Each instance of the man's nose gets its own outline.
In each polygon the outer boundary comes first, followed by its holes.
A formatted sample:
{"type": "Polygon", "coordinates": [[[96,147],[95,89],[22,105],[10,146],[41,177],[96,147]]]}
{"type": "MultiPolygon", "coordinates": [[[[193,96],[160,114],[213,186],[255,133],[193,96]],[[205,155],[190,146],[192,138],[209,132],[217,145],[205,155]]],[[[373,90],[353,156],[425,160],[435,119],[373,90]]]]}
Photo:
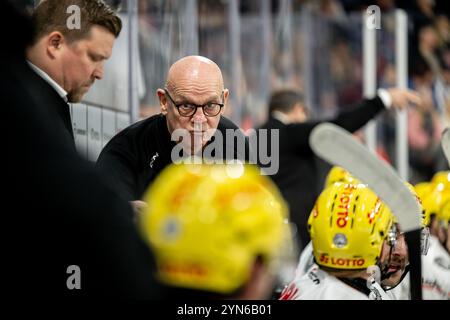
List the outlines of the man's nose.
{"type": "Polygon", "coordinates": [[[93,74],[96,79],[101,80],[103,78],[104,72],[103,63],[101,64],[95,68],[94,72],[93,74]]]}
{"type": "Polygon", "coordinates": [[[397,255],[406,256],[407,254],[407,245],[405,240],[404,237],[399,238],[393,249],[393,253],[397,255]]]}
{"type": "Polygon", "coordinates": [[[206,116],[204,114],[203,109],[202,107],[198,107],[196,111],[192,117],[194,123],[195,122],[200,122],[202,123],[207,121],[206,116]]]}

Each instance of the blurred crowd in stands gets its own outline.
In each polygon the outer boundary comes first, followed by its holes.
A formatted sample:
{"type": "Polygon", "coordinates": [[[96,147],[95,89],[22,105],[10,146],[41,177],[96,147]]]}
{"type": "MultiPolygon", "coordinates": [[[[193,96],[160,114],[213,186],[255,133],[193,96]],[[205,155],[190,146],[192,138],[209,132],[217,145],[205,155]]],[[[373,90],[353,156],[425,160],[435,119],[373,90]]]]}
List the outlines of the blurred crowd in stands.
{"type": "MultiPolygon", "coordinates": [[[[395,10],[400,7],[408,13],[408,86],[420,92],[424,100],[422,105],[410,108],[408,118],[408,132],[411,183],[430,180],[434,172],[445,169],[446,165],[440,146],[441,131],[450,124],[450,12],[448,0],[259,0],[232,1],[200,0],[195,1],[161,0],[138,0],[138,22],[140,57],[145,94],[140,97],[142,119],[159,111],[155,90],[163,85],[159,80],[165,78],[165,73],[172,62],[185,55],[198,54],[206,56],[217,62],[224,73],[225,84],[230,90],[231,94],[226,114],[245,130],[259,125],[264,122],[267,114],[267,103],[271,92],[282,87],[296,88],[304,91],[312,118],[323,118],[336,114],[337,110],[349,106],[362,98],[362,14],[369,5],[377,5],[381,12],[381,28],[378,32],[377,65],[378,88],[395,85],[395,10]]],[[[395,163],[395,120],[392,115],[382,115],[377,129],[378,141],[378,153],[390,163],[395,163]]],[[[127,1],[111,1],[106,1],[125,10],[127,1]]],[[[16,0],[31,9],[35,3],[31,0],[16,0]]]]}

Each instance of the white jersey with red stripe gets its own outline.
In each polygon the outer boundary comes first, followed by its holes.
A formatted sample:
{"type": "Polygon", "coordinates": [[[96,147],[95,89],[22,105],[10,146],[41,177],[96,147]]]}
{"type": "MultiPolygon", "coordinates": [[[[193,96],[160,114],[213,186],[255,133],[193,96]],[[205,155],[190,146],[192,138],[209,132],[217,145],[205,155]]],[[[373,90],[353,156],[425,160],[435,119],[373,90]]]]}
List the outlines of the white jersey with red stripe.
{"type": "MultiPolygon", "coordinates": [[[[367,295],[348,285],[337,278],[320,269],[317,265],[313,265],[305,275],[296,279],[284,289],[280,297],[280,300],[372,300],[367,295]]],[[[383,290],[380,288],[382,292],[381,296],[384,299],[390,299],[383,290]]]]}

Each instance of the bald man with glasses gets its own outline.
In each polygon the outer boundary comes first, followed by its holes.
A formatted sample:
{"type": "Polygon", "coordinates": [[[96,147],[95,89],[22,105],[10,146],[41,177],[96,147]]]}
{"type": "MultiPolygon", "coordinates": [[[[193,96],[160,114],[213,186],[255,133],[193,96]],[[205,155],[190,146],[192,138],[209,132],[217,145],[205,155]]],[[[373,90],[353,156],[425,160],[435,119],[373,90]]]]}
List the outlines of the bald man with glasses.
{"type": "Polygon", "coordinates": [[[201,157],[207,157],[212,155],[216,162],[220,157],[223,162],[236,159],[243,161],[247,160],[249,155],[248,141],[236,125],[222,115],[224,111],[229,94],[228,89],[224,88],[222,73],[216,63],[202,56],[187,56],[175,62],[169,70],[165,87],[156,91],[160,102],[161,113],[134,124],[125,129],[118,134],[104,147],[96,164],[111,178],[111,184],[126,200],[131,201],[138,210],[143,204],[140,200],[143,193],[161,171],[168,165],[174,161],[174,154],[179,158],[193,155],[201,157]],[[214,142],[222,147],[206,155],[206,147],[214,142]],[[231,130],[234,134],[233,141],[227,141],[227,130],[231,130]],[[240,148],[240,143],[234,143],[235,136],[243,144],[245,148],[240,148]]]}

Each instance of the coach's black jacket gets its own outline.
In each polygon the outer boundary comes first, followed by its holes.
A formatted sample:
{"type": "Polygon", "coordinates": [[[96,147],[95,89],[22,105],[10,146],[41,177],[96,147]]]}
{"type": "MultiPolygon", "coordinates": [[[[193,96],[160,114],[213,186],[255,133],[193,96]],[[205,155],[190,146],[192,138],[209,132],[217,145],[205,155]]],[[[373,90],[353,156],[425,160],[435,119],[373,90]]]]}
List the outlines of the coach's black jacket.
{"type": "MultiPolygon", "coordinates": [[[[97,166],[111,179],[111,183],[126,201],[139,200],[145,191],[151,183],[166,166],[172,163],[171,156],[172,150],[177,144],[172,140],[167,127],[166,116],[158,114],[132,125],[120,132],[109,141],[102,151],[97,161],[97,166]]],[[[232,159],[248,160],[249,156],[248,142],[246,138],[236,125],[225,117],[221,116],[216,133],[208,144],[220,133],[223,138],[221,159],[225,160],[227,156],[227,149],[232,159]],[[231,129],[237,135],[236,143],[226,138],[226,129],[231,129]],[[237,140],[244,145],[244,150],[239,150],[237,140]]]]}

